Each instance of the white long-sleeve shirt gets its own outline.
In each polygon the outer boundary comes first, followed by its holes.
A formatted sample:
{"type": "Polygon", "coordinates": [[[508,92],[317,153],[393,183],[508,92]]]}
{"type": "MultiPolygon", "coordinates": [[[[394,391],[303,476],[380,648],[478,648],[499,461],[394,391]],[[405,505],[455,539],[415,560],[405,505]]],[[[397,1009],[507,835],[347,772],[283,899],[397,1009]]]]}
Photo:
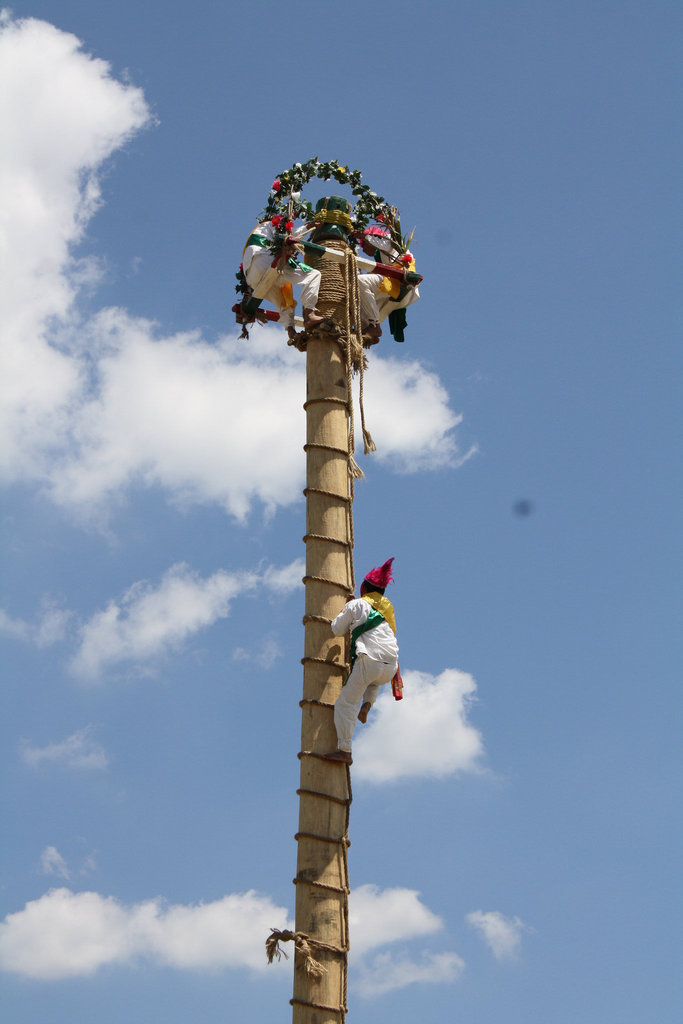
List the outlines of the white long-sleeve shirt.
{"type": "MultiPolygon", "coordinates": [[[[358,636],[356,643],[356,654],[364,654],[376,661],[385,662],[398,660],[398,646],[395,635],[387,622],[383,621],[377,626],[370,629],[358,636]]],[[[365,623],[373,609],[368,601],[358,598],[348,602],[340,614],[332,621],[331,626],[332,631],[335,636],[342,636],[349,630],[353,631],[357,627],[365,623]]]]}

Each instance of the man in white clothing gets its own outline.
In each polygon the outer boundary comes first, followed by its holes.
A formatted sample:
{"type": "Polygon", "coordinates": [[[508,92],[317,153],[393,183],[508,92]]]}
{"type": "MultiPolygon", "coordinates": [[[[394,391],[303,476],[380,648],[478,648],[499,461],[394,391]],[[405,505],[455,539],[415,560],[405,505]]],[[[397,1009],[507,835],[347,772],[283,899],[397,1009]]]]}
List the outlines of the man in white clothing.
{"type": "Polygon", "coordinates": [[[385,586],[392,580],[391,569],[392,558],[366,575],[361,586],[359,598],[350,596],[343,610],[330,624],[334,636],[341,636],[350,630],[352,634],[351,659],[351,671],[334,706],[334,720],[338,745],[336,750],[325,755],[326,759],[351,764],[352,738],[357,718],[364,722],[378,695],[380,687],[392,680],[398,669],[398,649],[393,605],[384,595],[385,586]]]}
{"type": "MultiPolygon", "coordinates": [[[[391,333],[397,341],[404,341],[403,330],[405,326],[405,314],[398,314],[398,310],[403,310],[420,298],[418,287],[379,274],[365,274],[358,276],[361,286],[361,306],[364,316],[380,324],[389,316],[391,333]]],[[[415,265],[412,254],[407,253],[401,258],[398,250],[394,245],[387,229],[376,227],[365,228],[360,244],[363,252],[379,263],[401,267],[408,271],[414,271],[415,265]]]]}
{"type": "MultiPolygon", "coordinates": [[[[323,318],[316,308],[321,278],[320,271],[292,259],[291,264],[287,257],[287,250],[290,240],[288,235],[279,270],[274,282],[261,297],[274,305],[280,314],[280,321],[287,331],[290,338],[295,337],[294,320],[294,309],[296,304],[291,291],[291,285],[300,285],[305,327],[312,327],[322,322],[323,318]]],[[[243,271],[249,288],[256,289],[272,266],[274,257],[270,247],[275,238],[276,232],[281,226],[277,217],[278,224],[266,220],[257,226],[247,240],[242,257],[243,271]]]]}

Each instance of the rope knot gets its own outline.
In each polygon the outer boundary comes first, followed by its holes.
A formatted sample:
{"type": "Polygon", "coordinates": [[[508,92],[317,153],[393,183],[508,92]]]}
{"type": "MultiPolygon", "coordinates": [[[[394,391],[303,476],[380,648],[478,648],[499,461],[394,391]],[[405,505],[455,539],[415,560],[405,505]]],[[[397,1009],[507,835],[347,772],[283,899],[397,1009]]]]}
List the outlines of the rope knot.
{"type": "Polygon", "coordinates": [[[279,961],[283,955],[288,960],[288,955],[280,946],[280,942],[294,941],[295,946],[295,962],[297,966],[303,967],[308,975],[315,978],[319,978],[328,971],[322,964],[313,957],[308,934],[301,932],[294,932],[287,930],[272,929],[270,935],[265,941],[268,963],[272,963],[275,957],[279,961]]]}

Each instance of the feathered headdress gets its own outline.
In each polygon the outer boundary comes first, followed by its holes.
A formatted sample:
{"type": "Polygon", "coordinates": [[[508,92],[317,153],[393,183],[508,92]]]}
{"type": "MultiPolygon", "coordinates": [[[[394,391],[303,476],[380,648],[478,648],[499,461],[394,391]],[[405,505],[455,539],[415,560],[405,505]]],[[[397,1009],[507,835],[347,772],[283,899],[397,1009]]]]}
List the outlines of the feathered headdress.
{"type": "Polygon", "coordinates": [[[364,229],[364,235],[375,238],[376,237],[390,237],[390,232],[385,228],[371,226],[364,229]]]}
{"type": "Polygon", "coordinates": [[[393,582],[393,577],[391,569],[394,558],[393,556],[379,567],[373,568],[363,579],[372,585],[384,589],[389,583],[393,582]]]}

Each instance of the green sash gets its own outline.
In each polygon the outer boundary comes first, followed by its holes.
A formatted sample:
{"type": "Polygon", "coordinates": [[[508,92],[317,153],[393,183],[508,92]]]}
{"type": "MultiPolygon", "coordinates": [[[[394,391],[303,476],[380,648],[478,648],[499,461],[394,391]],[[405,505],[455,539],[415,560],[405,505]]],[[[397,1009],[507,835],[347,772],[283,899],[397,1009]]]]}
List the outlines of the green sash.
{"type": "Polygon", "coordinates": [[[366,621],[357,627],[352,631],[351,648],[350,659],[352,669],[356,659],[356,642],[359,636],[386,621],[383,615],[371,607],[370,613],[366,621]]]}
{"type": "MultiPolygon", "coordinates": [[[[251,234],[247,241],[246,246],[255,245],[266,248],[270,247],[270,243],[263,235],[251,234]]],[[[302,262],[298,262],[293,256],[288,259],[288,264],[295,269],[300,269],[307,273],[314,268],[302,262]]]]}

